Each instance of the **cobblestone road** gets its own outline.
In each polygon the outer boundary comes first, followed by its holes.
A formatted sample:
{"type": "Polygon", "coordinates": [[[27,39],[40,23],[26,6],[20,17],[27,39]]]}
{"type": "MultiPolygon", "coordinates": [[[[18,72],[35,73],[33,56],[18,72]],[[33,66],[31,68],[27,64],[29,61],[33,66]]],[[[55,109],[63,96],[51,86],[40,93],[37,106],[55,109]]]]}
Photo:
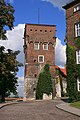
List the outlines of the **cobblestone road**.
{"type": "Polygon", "coordinates": [[[0,109],[0,120],[80,120],[80,117],[76,116],[60,110],[55,107],[56,104],[60,104],[59,103],[58,101],[53,102],[55,101],[29,101],[24,103],[22,102],[21,102],[17,104],[6,106],[0,109]]]}

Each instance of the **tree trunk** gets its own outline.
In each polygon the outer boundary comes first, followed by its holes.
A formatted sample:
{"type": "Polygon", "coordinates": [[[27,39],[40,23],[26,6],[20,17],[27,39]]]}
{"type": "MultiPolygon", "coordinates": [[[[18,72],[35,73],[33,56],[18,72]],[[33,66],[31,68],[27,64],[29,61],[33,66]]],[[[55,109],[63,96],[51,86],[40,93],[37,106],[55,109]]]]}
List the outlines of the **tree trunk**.
{"type": "Polygon", "coordinates": [[[5,94],[2,94],[1,97],[1,102],[5,102],[5,94]]]}

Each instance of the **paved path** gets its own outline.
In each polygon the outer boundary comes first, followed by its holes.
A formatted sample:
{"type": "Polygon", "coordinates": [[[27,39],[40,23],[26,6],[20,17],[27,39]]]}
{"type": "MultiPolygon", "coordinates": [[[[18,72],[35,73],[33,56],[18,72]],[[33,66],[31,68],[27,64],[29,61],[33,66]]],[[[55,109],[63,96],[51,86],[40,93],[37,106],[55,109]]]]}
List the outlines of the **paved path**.
{"type": "Polygon", "coordinates": [[[80,109],[73,107],[71,107],[69,103],[63,103],[56,105],[56,107],[67,112],[71,113],[80,117],[80,109]]]}
{"type": "Polygon", "coordinates": [[[75,115],[73,115],[69,113],[63,111],[57,108],[56,109],[56,105],[62,103],[59,101],[28,101],[26,102],[20,102],[20,103],[7,106],[4,107],[0,109],[0,120],[80,120],[80,117],[79,117],[75,115]]]}

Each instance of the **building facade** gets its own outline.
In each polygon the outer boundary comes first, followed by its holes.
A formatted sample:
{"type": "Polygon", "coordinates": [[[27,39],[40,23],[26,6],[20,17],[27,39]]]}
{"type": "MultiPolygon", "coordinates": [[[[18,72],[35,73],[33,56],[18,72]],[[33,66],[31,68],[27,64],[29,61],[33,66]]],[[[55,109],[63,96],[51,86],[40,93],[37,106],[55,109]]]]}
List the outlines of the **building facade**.
{"type": "Polygon", "coordinates": [[[77,45],[76,44],[76,38],[80,36],[80,0],[74,0],[68,4],[67,5],[63,7],[66,11],[66,39],[65,39],[67,43],[73,46],[77,45]]]}
{"type": "Polygon", "coordinates": [[[73,1],[69,3],[63,7],[66,11],[66,39],[65,39],[67,46],[67,53],[66,51],[67,55],[67,75],[68,89],[69,95],[72,101],[73,100],[80,100],[80,70],[79,72],[80,68],[79,66],[80,62],[80,0],[73,0],[73,1]],[[71,87],[72,85],[72,89],[71,87]]]}
{"type": "Polygon", "coordinates": [[[56,71],[55,78],[55,85],[56,91],[56,95],[57,99],[59,97],[66,97],[67,93],[67,89],[66,91],[67,87],[67,85],[66,76],[67,78],[66,73],[66,67],[62,68],[61,68],[57,66],[55,66],[56,71]]]}
{"type": "Polygon", "coordinates": [[[25,25],[24,40],[24,45],[25,61],[25,66],[24,83],[24,93],[25,98],[35,98],[36,84],[37,84],[38,76],[41,71],[43,68],[45,64],[49,64],[50,66],[50,71],[52,75],[52,77],[54,76],[55,72],[55,52],[56,36],[56,26],[54,25],[50,25],[34,24],[27,24],[25,25]]]}

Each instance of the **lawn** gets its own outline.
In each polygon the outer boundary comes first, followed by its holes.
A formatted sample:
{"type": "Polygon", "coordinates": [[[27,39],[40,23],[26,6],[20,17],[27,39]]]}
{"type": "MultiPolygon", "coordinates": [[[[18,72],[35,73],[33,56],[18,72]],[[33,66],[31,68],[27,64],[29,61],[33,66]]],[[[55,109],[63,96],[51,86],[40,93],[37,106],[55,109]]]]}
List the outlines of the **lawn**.
{"type": "Polygon", "coordinates": [[[80,101],[72,103],[71,102],[70,106],[75,107],[79,109],[80,109],[80,101]]]}

